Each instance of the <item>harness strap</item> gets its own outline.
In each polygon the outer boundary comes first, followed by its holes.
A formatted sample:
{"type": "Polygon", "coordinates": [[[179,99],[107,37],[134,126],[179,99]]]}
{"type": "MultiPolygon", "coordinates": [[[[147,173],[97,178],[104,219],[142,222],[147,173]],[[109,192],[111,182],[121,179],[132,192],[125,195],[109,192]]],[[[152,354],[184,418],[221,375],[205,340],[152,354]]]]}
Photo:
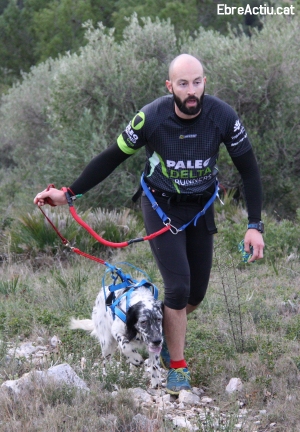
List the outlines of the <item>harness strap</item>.
{"type": "Polygon", "coordinates": [[[124,323],[126,323],[126,314],[130,306],[130,300],[131,294],[135,289],[135,287],[132,287],[113,302],[110,307],[112,312],[113,317],[114,319],[116,314],[124,323]],[[120,303],[124,296],[125,298],[126,296],[126,312],[123,311],[119,306],[120,303]]]}
{"type": "MultiPolygon", "coordinates": [[[[155,210],[165,225],[167,224],[170,225],[170,219],[163,211],[159,206],[150,190],[149,189],[144,179],[144,173],[142,173],[141,180],[141,185],[144,192],[151,204],[153,209],[155,210]]],[[[171,230],[172,233],[176,233],[183,230],[194,221],[194,226],[196,226],[198,219],[205,214],[207,210],[212,204],[218,195],[219,185],[218,179],[216,180],[215,189],[214,193],[206,204],[200,212],[194,216],[194,218],[180,228],[175,230],[171,230]]]]}
{"type": "Polygon", "coordinates": [[[106,307],[111,309],[113,320],[117,315],[126,324],[126,314],[130,306],[130,300],[132,292],[143,285],[151,291],[155,300],[158,300],[158,288],[153,283],[149,281],[149,277],[147,273],[139,268],[127,262],[122,262],[118,264],[125,264],[133,268],[144,275],[146,279],[138,281],[132,278],[130,274],[125,274],[122,269],[113,265],[106,263],[107,268],[102,279],[102,285],[106,307]],[[112,284],[106,286],[105,275],[110,271],[110,276],[113,280],[112,284]],[[120,302],[126,296],[126,310],[123,310],[120,306],[120,302]],[[118,297],[116,297],[116,291],[122,289],[125,291],[118,297]],[[120,279],[119,283],[116,282],[120,279]]]}
{"type": "MultiPolygon", "coordinates": [[[[158,296],[158,290],[156,286],[146,280],[142,280],[130,286],[128,290],[123,293],[120,297],[116,298],[114,292],[119,289],[120,289],[123,284],[119,284],[117,287],[113,286],[109,286],[110,294],[107,300],[110,299],[112,294],[112,302],[109,306],[112,312],[113,318],[115,320],[115,315],[119,317],[126,324],[126,314],[130,306],[130,301],[132,292],[134,292],[138,287],[144,286],[152,290],[152,293],[155,300],[157,300],[158,296]],[[126,296],[126,310],[124,311],[120,306],[121,300],[126,296]]],[[[105,293],[105,288],[104,291],[105,293]]]]}
{"type": "Polygon", "coordinates": [[[194,221],[194,225],[195,227],[199,218],[199,217],[204,216],[207,210],[212,204],[218,195],[219,186],[218,185],[219,183],[217,179],[216,181],[215,190],[213,194],[209,200],[205,205],[201,211],[189,222],[181,227],[179,230],[180,231],[184,230],[188,225],[194,221]]]}
{"type": "Polygon", "coordinates": [[[169,219],[167,216],[159,206],[150,190],[149,189],[144,179],[144,173],[142,173],[140,183],[141,181],[141,185],[145,194],[149,200],[154,211],[155,210],[156,211],[163,222],[164,223],[166,224],[169,220],[169,219]]]}

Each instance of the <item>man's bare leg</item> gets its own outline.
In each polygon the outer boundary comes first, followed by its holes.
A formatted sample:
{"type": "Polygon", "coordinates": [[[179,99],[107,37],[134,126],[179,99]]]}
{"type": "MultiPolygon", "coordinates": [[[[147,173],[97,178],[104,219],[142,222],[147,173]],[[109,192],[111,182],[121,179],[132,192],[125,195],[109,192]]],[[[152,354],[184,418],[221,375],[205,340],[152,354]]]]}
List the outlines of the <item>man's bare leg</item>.
{"type": "Polygon", "coordinates": [[[200,305],[193,306],[189,304],[187,304],[186,309],[186,314],[188,314],[192,312],[197,309],[197,307],[200,305]]]}
{"type": "Polygon", "coordinates": [[[177,361],[184,359],[184,352],[185,340],[187,324],[187,314],[193,312],[198,306],[187,305],[185,309],[177,310],[171,309],[164,305],[164,332],[170,356],[172,360],[177,361]]]}
{"type": "Polygon", "coordinates": [[[178,310],[171,309],[164,305],[164,333],[166,340],[171,359],[177,361],[184,359],[184,350],[185,340],[187,321],[186,312],[186,308],[178,310]]]}

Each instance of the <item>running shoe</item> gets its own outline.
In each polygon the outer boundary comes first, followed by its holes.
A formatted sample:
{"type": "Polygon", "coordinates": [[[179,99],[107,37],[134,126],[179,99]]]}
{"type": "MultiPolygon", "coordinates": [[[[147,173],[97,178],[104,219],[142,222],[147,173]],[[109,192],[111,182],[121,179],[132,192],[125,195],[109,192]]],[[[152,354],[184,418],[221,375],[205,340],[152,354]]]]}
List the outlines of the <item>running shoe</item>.
{"type": "Polygon", "coordinates": [[[181,390],[191,391],[190,380],[191,380],[190,373],[187,368],[179,368],[177,369],[170,369],[168,373],[166,389],[167,393],[174,395],[178,395],[181,390]]]}

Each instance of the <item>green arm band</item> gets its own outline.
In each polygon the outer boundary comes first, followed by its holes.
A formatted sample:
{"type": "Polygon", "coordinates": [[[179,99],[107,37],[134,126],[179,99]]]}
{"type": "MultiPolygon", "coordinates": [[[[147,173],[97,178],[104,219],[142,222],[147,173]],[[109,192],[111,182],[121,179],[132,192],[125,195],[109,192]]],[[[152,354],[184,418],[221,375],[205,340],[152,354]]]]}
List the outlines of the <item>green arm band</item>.
{"type": "Polygon", "coordinates": [[[136,153],[137,149],[133,149],[127,146],[127,145],[123,138],[122,134],[118,137],[117,142],[118,146],[122,152],[123,151],[126,154],[131,155],[135,153],[136,153]]]}

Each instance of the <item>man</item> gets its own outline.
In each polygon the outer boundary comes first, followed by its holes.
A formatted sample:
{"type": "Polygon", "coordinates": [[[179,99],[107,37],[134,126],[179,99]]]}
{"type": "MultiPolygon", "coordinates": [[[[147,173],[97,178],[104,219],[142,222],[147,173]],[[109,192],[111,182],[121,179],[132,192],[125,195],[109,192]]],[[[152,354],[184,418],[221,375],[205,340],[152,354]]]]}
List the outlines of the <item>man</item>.
{"type": "MultiPolygon", "coordinates": [[[[107,177],[117,166],[140,148],[145,146],[147,158],[144,175],[148,187],[160,207],[170,219],[172,226],[179,228],[194,218],[202,209],[214,192],[218,170],[216,166],[220,143],[224,143],[243,180],[248,213],[249,224],[244,239],[246,253],[253,247],[252,261],[263,258],[264,244],[262,236],[261,209],[262,194],[258,167],[246,132],[237,115],[229,105],[219,99],[205,94],[206,78],[199,60],[189,54],[181,54],[171,62],[166,86],[171,95],[160,97],[140,110],[114,144],[92,160],[77,180],[68,188],[72,195],[83,194],[107,177]]],[[[175,235],[171,230],[151,240],[150,245],[163,279],[165,291],[164,306],[164,332],[166,344],[162,351],[162,364],[169,369],[166,390],[172,394],[178,394],[181,389],[190,390],[190,375],[184,356],[184,349],[187,321],[187,314],[195,310],[204,298],[208,284],[212,262],[213,235],[216,231],[213,215],[213,206],[210,206],[205,215],[175,235]]],[[[142,209],[147,234],[152,233],[162,228],[162,221],[152,207],[146,195],[142,195],[142,209]]],[[[40,206],[45,204],[45,198],[51,198],[55,205],[66,204],[65,193],[56,189],[40,192],[34,199],[34,203],[40,206]]]]}

